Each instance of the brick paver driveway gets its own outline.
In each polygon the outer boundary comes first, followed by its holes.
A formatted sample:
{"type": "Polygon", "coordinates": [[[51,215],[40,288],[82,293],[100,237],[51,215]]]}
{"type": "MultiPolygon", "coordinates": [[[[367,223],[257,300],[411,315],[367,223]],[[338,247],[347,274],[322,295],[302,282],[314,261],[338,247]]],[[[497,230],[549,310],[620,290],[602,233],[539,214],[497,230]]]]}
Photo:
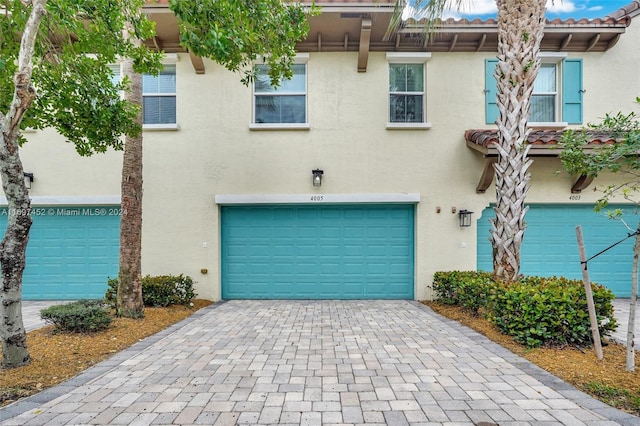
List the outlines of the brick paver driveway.
{"type": "Polygon", "coordinates": [[[0,411],[2,425],[77,424],[353,424],[442,424],[471,425],[486,421],[502,425],[543,424],[590,425],[640,424],[640,419],[610,408],[549,375],[478,334],[438,315],[419,303],[410,301],[232,301],[218,304],[199,312],[190,319],[122,353],[65,384],[0,411]]]}

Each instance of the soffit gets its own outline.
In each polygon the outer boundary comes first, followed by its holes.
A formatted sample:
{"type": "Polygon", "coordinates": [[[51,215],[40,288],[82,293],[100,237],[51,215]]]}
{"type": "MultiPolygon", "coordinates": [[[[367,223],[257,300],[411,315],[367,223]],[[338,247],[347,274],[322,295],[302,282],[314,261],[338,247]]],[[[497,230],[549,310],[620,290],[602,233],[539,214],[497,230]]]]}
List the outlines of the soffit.
{"type": "MultiPolygon", "coordinates": [[[[394,2],[344,0],[316,2],[321,8],[322,13],[309,19],[311,29],[307,38],[296,45],[299,51],[358,51],[362,49],[360,37],[368,36],[368,50],[372,51],[491,52],[497,52],[497,23],[495,19],[479,20],[445,20],[430,38],[426,37],[421,22],[407,21],[389,37],[385,37],[394,8],[394,2]],[[363,32],[363,26],[368,25],[364,20],[371,20],[370,32],[363,32]]],[[[590,20],[547,20],[541,51],[584,52],[588,51],[601,52],[612,48],[640,8],[637,0],[628,6],[606,17],[590,20]]],[[[157,36],[152,40],[145,41],[149,45],[168,52],[184,52],[179,43],[179,34],[176,18],[170,10],[166,0],[160,0],[145,5],[145,11],[156,24],[157,36]]]]}

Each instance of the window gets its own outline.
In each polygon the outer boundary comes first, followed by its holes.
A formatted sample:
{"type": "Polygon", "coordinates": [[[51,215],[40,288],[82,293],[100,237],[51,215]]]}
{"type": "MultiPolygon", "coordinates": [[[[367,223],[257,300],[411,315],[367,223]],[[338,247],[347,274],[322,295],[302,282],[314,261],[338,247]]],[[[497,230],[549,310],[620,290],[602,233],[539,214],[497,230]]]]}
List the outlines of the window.
{"type": "Polygon", "coordinates": [[[546,64],[542,63],[540,67],[534,85],[530,106],[530,115],[529,120],[532,122],[552,122],[561,121],[557,119],[557,64],[546,64]]]}
{"type": "Polygon", "coordinates": [[[143,75],[143,123],[146,125],[163,125],[176,123],[176,65],[164,65],[164,69],[160,71],[157,76],[147,75],[143,75]]]}
{"type": "MultiPolygon", "coordinates": [[[[582,59],[567,58],[565,54],[559,53],[542,53],[541,58],[542,62],[535,82],[531,100],[529,121],[533,126],[556,127],[563,127],[569,124],[582,124],[582,59]]],[[[488,59],[485,63],[485,111],[487,124],[494,124],[500,115],[497,106],[497,84],[494,74],[498,59],[488,59]]]]}
{"type": "Polygon", "coordinates": [[[429,128],[431,124],[426,122],[425,64],[430,57],[430,53],[420,52],[407,53],[395,52],[389,52],[386,56],[389,66],[388,90],[389,96],[387,129],[429,128]]]}
{"type": "Polygon", "coordinates": [[[402,122],[420,123],[424,122],[424,66],[421,64],[390,64],[389,69],[389,122],[395,123],[402,122]]]}
{"type": "MultiPolygon", "coordinates": [[[[165,128],[176,124],[176,66],[173,64],[165,64],[163,68],[157,76],[148,75],[144,74],[142,78],[143,92],[143,124],[145,128],[165,128]]],[[[112,80],[115,85],[120,82],[121,74],[121,66],[113,64],[109,66],[113,74],[112,80]]],[[[177,56],[172,57],[177,59],[177,56]]]]}
{"type": "Polygon", "coordinates": [[[291,79],[282,79],[277,87],[271,84],[268,65],[260,64],[256,66],[256,76],[253,87],[254,100],[253,121],[252,129],[269,128],[308,128],[307,109],[307,65],[308,55],[298,54],[292,68],[293,75],[291,79]]]}

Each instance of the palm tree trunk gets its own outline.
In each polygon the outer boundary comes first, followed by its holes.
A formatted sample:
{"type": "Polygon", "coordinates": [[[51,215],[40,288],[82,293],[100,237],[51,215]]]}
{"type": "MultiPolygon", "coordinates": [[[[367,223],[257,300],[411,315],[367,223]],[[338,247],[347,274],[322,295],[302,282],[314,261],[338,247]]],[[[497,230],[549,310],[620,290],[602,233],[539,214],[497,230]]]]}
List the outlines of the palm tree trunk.
{"type": "MultiPolygon", "coordinates": [[[[142,223],[142,170],[143,140],[142,131],[136,136],[126,136],[124,151],[121,188],[120,258],[117,297],[117,309],[118,315],[133,318],[139,318],[144,316],[144,307],[142,295],[141,276],[141,245],[142,223]]],[[[142,76],[133,70],[133,63],[132,59],[126,59],[123,64],[123,75],[130,79],[130,89],[125,96],[128,101],[142,107],[142,76]]],[[[138,125],[142,127],[142,111],[136,119],[138,125]]]]}
{"type": "Polygon", "coordinates": [[[495,73],[497,84],[497,103],[500,113],[497,125],[499,131],[498,160],[495,166],[496,174],[496,217],[492,221],[492,242],[494,254],[494,273],[499,280],[512,281],[518,276],[520,267],[520,252],[525,230],[524,219],[527,209],[524,204],[529,185],[530,175],[528,170],[532,162],[528,157],[528,146],[526,142],[529,131],[527,127],[531,96],[540,64],[538,53],[544,30],[546,6],[546,0],[496,0],[498,8],[498,63],[495,73]]]}

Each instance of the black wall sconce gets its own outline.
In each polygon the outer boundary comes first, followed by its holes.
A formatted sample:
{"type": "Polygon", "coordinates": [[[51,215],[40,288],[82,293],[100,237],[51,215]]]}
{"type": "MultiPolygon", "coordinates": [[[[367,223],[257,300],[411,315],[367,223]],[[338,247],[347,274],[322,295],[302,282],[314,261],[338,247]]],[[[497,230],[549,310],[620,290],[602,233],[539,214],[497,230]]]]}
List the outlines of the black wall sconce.
{"type": "Polygon", "coordinates": [[[316,170],[312,170],[312,176],[313,176],[312,180],[313,186],[318,187],[320,187],[322,183],[323,170],[319,169],[314,169],[316,170]]]}
{"type": "Polygon", "coordinates": [[[24,172],[23,175],[24,175],[24,179],[25,185],[27,189],[31,189],[32,184],[34,181],[34,173],[30,173],[24,172]]]}
{"type": "Polygon", "coordinates": [[[458,212],[459,222],[459,226],[462,227],[467,227],[471,226],[471,216],[474,212],[463,209],[458,212]]]}

